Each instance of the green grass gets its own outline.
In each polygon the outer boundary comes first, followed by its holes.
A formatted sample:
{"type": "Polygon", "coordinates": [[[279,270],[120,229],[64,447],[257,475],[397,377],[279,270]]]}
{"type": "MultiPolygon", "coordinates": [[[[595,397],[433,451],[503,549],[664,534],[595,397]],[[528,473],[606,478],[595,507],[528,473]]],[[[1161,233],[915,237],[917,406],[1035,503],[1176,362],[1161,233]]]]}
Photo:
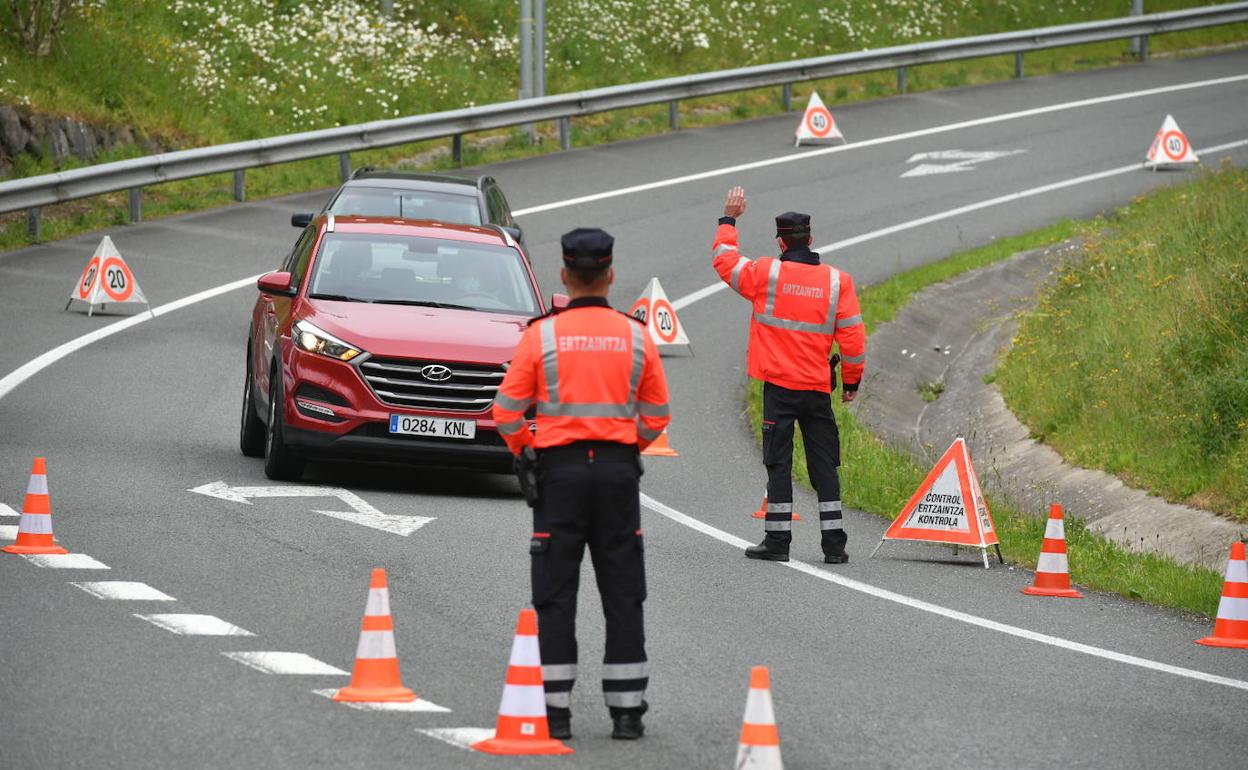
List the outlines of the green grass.
{"type": "MultiPolygon", "coordinates": [[[[1081,519],[1067,520],[1066,532],[1070,566],[1074,582],[1096,590],[1112,592],[1129,598],[1209,616],[1215,613],[1222,585],[1220,573],[1205,569],[1188,567],[1161,556],[1134,553],[1086,529],[1081,519]]],[[[835,397],[833,405],[840,430],[843,464],[841,471],[843,498],[848,506],[891,519],[896,516],[930,469],[916,464],[908,453],[887,444],[859,423],[835,397]]],[[[1039,231],[1007,239],[896,275],[881,284],[860,289],[859,299],[868,329],[892,319],[919,289],[1025,250],[1055,244],[1073,236],[1084,238],[1104,227],[1104,222],[1078,223],[1063,221],[1039,231]]],[[[1043,519],[1022,513],[994,494],[987,497],[1006,561],[1033,569],[1041,547],[1045,527],[1043,519]]],[[[752,380],[747,385],[747,416],[756,437],[761,437],[762,383],[752,380]]],[[[810,486],[800,435],[795,440],[794,476],[804,486],[810,486]]]]}
{"type": "Polygon", "coordinates": [[[1167,189],[1114,213],[1103,232],[1089,234],[1080,260],[1066,265],[1052,286],[1042,294],[1038,308],[1023,319],[1011,353],[997,370],[997,380],[1010,406],[1036,437],[1051,445],[1072,463],[1105,470],[1155,494],[1248,522],[1248,219],[1248,171],[1228,167],[1189,185],[1167,189]]]}
{"type": "MultiPolygon", "coordinates": [[[[395,23],[381,24],[375,3],[358,0],[257,0],[226,4],[195,0],[159,4],[139,0],[85,0],[48,58],[27,57],[13,36],[0,34],[0,103],[24,104],[44,114],[70,115],[100,124],[131,126],[171,147],[190,147],[513,99],[517,89],[516,4],[481,0],[435,0],[397,4],[395,23]]],[[[967,35],[1122,15],[1125,4],[1111,0],[1089,0],[1077,8],[1062,2],[1007,3],[979,0],[934,4],[923,0],[892,0],[896,18],[882,18],[878,9],[853,2],[642,0],[609,6],[589,0],[550,0],[548,92],[553,93],[920,40],[967,35]]],[[[779,89],[761,89],[682,102],[681,127],[699,127],[780,113],[779,89]]],[[[575,119],[574,144],[580,147],[667,131],[666,104],[575,119]]],[[[912,92],[1003,80],[1013,76],[1012,55],[910,68],[907,84],[912,92]]],[[[248,196],[256,199],[337,185],[337,164],[330,159],[248,171],[248,196]]],[[[144,217],[150,218],[230,203],[228,178],[162,184],[144,191],[144,217]]],[[[45,240],[123,222],[125,198],[113,194],[43,209],[45,240]]],[[[1127,40],[1028,54],[1027,74],[1038,75],[1109,66],[1129,61],[1127,40]]],[[[815,88],[834,106],[894,93],[894,73],[869,74],[796,85],[793,104],[800,106],[815,88]]],[[[465,164],[473,165],[546,152],[558,147],[553,125],[545,124],[536,148],[514,130],[489,132],[506,142],[466,154],[465,164]]],[[[1248,24],[1162,35],[1149,41],[1154,54],[1248,41],[1248,24]]],[[[354,164],[394,165],[447,140],[353,155],[354,164]]],[[[23,214],[0,215],[0,250],[29,244],[23,214]]],[[[49,160],[21,159],[11,171],[26,176],[57,170],[49,160]]],[[[1150,0],[1150,11],[1204,5],[1203,0],[1150,0]]],[[[12,28],[8,7],[0,3],[0,29],[12,28]]],[[[421,164],[426,170],[451,168],[449,158],[421,164]]],[[[132,149],[100,160],[136,155],[132,149]]]]}

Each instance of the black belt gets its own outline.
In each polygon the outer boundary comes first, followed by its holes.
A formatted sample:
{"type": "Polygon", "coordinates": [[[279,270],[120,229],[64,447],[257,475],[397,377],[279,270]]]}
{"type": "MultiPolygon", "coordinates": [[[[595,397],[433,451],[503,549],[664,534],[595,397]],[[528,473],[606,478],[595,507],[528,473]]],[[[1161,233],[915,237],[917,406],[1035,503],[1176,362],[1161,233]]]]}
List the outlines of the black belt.
{"type": "Polygon", "coordinates": [[[605,441],[586,441],[574,441],[568,444],[539,449],[537,453],[544,467],[573,464],[586,464],[596,462],[634,462],[638,455],[638,449],[636,445],[605,441]]]}

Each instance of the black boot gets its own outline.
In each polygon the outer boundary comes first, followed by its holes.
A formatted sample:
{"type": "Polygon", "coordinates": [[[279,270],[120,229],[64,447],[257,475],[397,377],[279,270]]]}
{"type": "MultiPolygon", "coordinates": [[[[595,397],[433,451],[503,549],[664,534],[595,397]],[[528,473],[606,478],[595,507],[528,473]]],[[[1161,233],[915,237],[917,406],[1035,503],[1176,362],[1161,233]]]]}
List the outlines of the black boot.
{"type": "Polygon", "coordinates": [[[570,709],[551,707],[547,706],[547,716],[549,732],[551,738],[563,740],[572,738],[570,724],[571,714],[570,709]]]}
{"type": "Polygon", "coordinates": [[[847,553],[843,551],[840,552],[825,553],[824,558],[824,562],[830,564],[841,564],[849,562],[849,557],[847,553]]]}
{"type": "Polygon", "coordinates": [[[774,538],[767,536],[760,545],[747,547],[744,554],[751,559],[778,561],[789,561],[789,553],[788,544],[779,542],[774,538]]]}
{"type": "Polygon", "coordinates": [[[611,708],[610,711],[613,722],[612,738],[620,740],[635,740],[641,738],[644,734],[644,725],[641,718],[648,710],[648,703],[643,700],[641,706],[636,708],[611,708]]]}

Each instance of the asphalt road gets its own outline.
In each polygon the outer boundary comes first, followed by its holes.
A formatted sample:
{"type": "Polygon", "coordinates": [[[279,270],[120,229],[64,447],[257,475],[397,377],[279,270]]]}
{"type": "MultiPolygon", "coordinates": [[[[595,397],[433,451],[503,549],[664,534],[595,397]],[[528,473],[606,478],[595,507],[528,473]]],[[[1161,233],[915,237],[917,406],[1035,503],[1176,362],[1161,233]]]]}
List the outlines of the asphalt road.
{"type": "MultiPolygon", "coordinates": [[[[507,476],[316,465],[305,482],[347,487],[384,513],[437,517],[406,538],[315,513],[344,507],[333,498],[274,498],[243,505],[188,492],[208,482],[265,486],[260,463],[238,455],[236,426],[251,289],[242,288],[166,313],[60,358],[0,396],[0,501],[19,509],[32,456],[47,455],[58,540],[110,569],[52,569],[0,554],[0,707],[5,767],[408,766],[725,767],[733,760],[750,665],[769,665],[786,764],[799,767],[1233,767],[1244,761],[1248,655],[1194,646],[1209,622],[1095,593],[1082,602],[1035,599],[1018,593],[1031,576],[932,547],[892,545],[868,561],[885,521],[848,511],[851,564],[823,568],[813,514],[795,527],[795,568],[746,561],[737,545],[761,534],[752,518],[765,476],[741,415],[747,307],[727,291],[707,296],[680,311],[697,355],[665,358],[676,417],[669,434],[680,458],[650,460],[643,484],[650,593],[646,618],[653,671],[647,738],[635,744],[612,742],[596,679],[602,642],[599,606],[591,590],[582,596],[581,681],[574,694],[573,757],[502,760],[470,753],[419,730],[493,726],[516,613],[528,600],[528,513],[507,476]],[[346,676],[261,674],[223,652],[294,651],[349,671],[371,567],[387,567],[405,682],[450,713],[379,713],[346,708],[311,692],[344,685],[346,676]],[[133,615],[200,612],[237,625],[253,636],[179,636],[133,615]],[[139,580],[177,599],[173,602],[102,600],[68,582],[139,580]]],[[[1082,217],[1122,205],[1151,188],[1188,178],[1189,172],[1124,171],[989,206],[975,204],[1138,163],[1166,113],[1173,113],[1198,150],[1248,140],[1248,52],[894,98],[836,110],[849,147],[817,154],[791,148],[793,115],[491,166],[518,210],[768,159],[801,158],[530,213],[521,218],[546,292],[557,289],[557,235],[575,225],[602,225],[617,237],[615,303],[626,307],[654,275],[675,300],[714,283],[708,248],[727,186],[745,185],[751,208],[741,222],[745,251],[768,252],[772,214],[793,208],[811,211],[819,245],[870,236],[829,256],[863,283],[1064,217],[1082,217]],[[950,150],[1021,151],[962,172],[903,178],[913,154],[950,150]],[[885,235],[875,232],[963,208],[969,210],[885,235]],[[999,116],[1063,104],[1025,116],[999,116]]],[[[229,207],[110,231],[154,307],[273,268],[294,239],[287,214],[319,205],[325,192],[229,207]]],[[[4,375],[53,348],[114,322],[61,311],[100,233],[0,255],[0,325],[4,375]]],[[[1205,165],[1248,159],[1242,148],[1204,156],[1205,165]]],[[[812,512],[812,496],[799,493],[798,511],[812,512]]]]}

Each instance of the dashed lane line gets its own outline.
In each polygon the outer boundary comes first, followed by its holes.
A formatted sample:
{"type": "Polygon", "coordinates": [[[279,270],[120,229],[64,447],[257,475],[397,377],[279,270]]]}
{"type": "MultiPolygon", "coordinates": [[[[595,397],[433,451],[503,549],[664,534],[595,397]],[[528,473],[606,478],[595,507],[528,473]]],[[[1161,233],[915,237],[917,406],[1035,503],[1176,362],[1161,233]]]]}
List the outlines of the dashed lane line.
{"type": "Polygon", "coordinates": [[[0,539],[15,540],[18,532],[18,525],[0,525],[0,539]]]}
{"type": "MultiPolygon", "coordinates": [[[[1055,182],[992,198],[918,218],[819,247],[815,251],[824,254],[839,250],[915,228],[1001,205],[1141,170],[1144,166],[1139,162],[1055,182]]],[[[723,281],[718,281],[671,302],[673,309],[678,311],[696,302],[729,288],[723,281]]],[[[1247,139],[1197,150],[1198,154],[1207,156],[1248,145],[1247,139]]]]}
{"type": "Polygon", "coordinates": [[[12,508],[6,504],[0,502],[0,516],[17,517],[21,515],[12,508]]]}
{"type": "Polygon", "coordinates": [[[345,676],[349,673],[304,653],[281,651],[249,651],[247,652],[222,652],[224,656],[263,673],[279,675],[336,675],[345,676]]]}
{"type": "Polygon", "coordinates": [[[23,558],[41,568],[74,569],[85,569],[108,570],[108,566],[85,554],[75,553],[67,554],[23,554],[23,558]]]}
{"type": "Polygon", "coordinates": [[[98,582],[71,582],[70,584],[100,599],[107,600],[142,601],[176,601],[174,597],[170,596],[143,582],[127,581],[100,581],[98,582]]]}
{"type": "Polygon", "coordinates": [[[202,614],[165,613],[155,614],[141,614],[135,613],[134,616],[172,633],[190,636],[256,636],[252,632],[214,616],[202,614]]]}
{"type": "MultiPolygon", "coordinates": [[[[1167,674],[1248,691],[1248,682],[1163,663],[1073,641],[991,620],[877,587],[851,578],[847,578],[803,562],[791,561],[777,564],[857,592],[988,630],[995,631],[1030,641],[1167,674]]],[[[663,504],[643,493],[640,500],[646,508],[673,521],[734,547],[745,548],[754,543],[724,531],[663,504]]]]}
{"type": "MultiPolygon", "coordinates": [[[[374,712],[400,712],[451,713],[451,709],[439,705],[418,696],[415,701],[405,702],[343,702],[343,704],[358,710],[374,712]]],[[[312,692],[323,697],[332,699],[339,690],[332,689],[317,689],[312,692]]]]}
{"type": "Polygon", "coordinates": [[[460,749],[468,750],[472,744],[494,737],[496,729],[490,728],[468,727],[461,727],[457,728],[443,728],[417,729],[416,732],[429,736],[460,749]]]}
{"type": "Polygon", "coordinates": [[[845,152],[852,152],[866,148],[970,128],[1133,99],[1236,83],[1248,80],[1248,73],[1233,76],[1197,81],[1084,99],[984,117],[858,141],[848,144],[780,156],[656,181],[534,206],[514,211],[514,216],[539,213],[622,196],[793,162],[804,162],[816,157],[845,152]]]}

